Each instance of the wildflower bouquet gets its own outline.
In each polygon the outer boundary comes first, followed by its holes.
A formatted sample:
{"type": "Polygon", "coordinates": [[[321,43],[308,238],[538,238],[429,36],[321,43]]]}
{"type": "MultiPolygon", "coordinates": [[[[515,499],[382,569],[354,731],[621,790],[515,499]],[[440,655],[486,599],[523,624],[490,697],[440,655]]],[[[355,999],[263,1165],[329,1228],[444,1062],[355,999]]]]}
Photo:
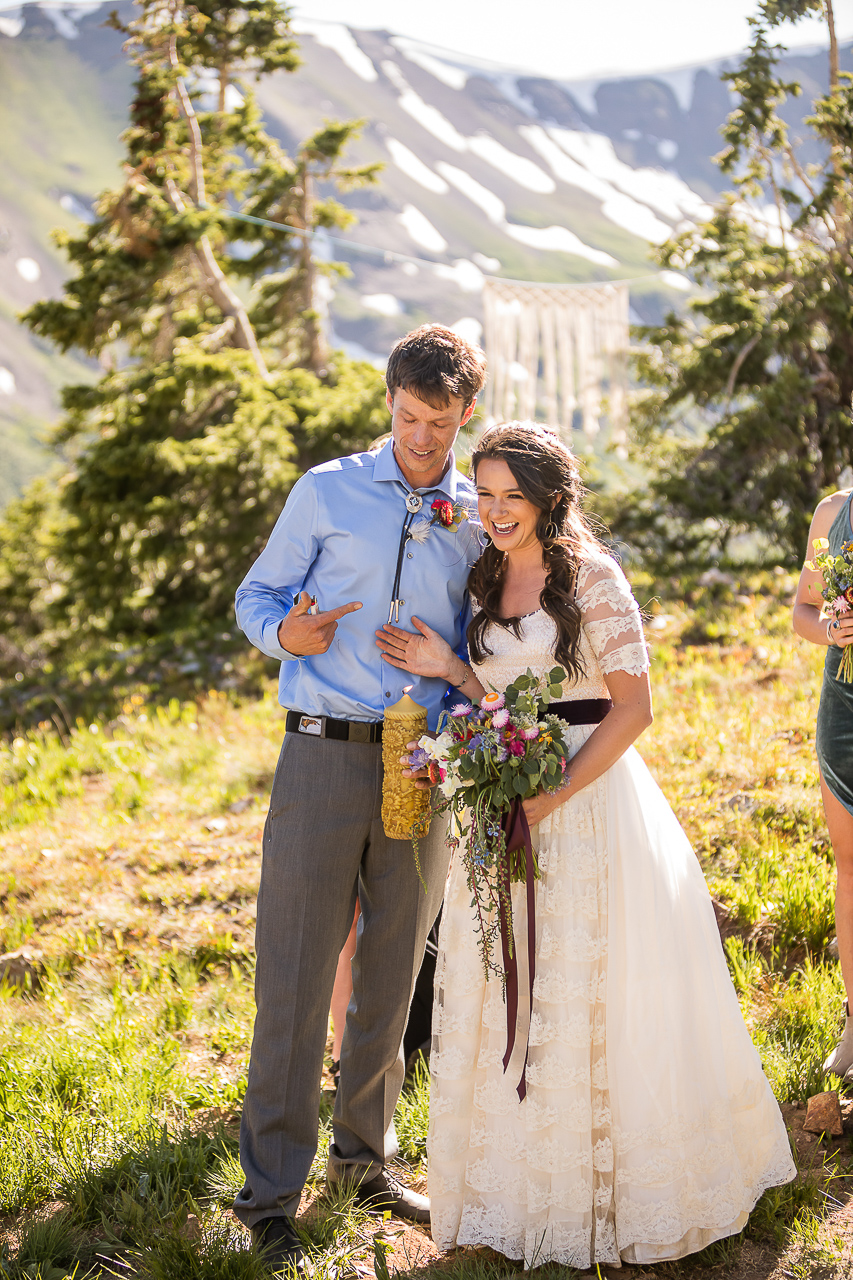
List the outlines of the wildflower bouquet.
{"type": "MultiPolygon", "coordinates": [[[[457,849],[462,831],[467,827],[464,862],[480,929],[480,950],[487,976],[490,972],[505,976],[505,971],[495,961],[495,943],[500,933],[500,914],[512,921],[508,885],[539,877],[539,868],[520,809],[523,800],[536,794],[542,786],[555,792],[560,787],[570,754],[564,738],[565,722],[546,712],[549,703],[560,698],[566,671],[556,666],[545,678],[536,678],[530,669],[501,692],[487,692],[477,708],[464,701],[442,717],[438,738],[422,737],[410,758],[410,768],[428,768],[431,781],[439,786],[433,812],[451,814],[451,847],[457,849]],[[527,839],[516,839],[510,834],[520,824],[527,839]]],[[[412,835],[417,857],[416,830],[412,835]]]]}
{"type": "MultiPolygon", "coordinates": [[[[813,560],[806,562],[806,567],[821,574],[825,584],[821,592],[827,612],[834,620],[853,609],[853,541],[842,544],[840,555],[832,555],[829,551],[829,543],[825,538],[814,539],[815,556],[813,560]]],[[[853,682],[853,646],[844,646],[836,680],[848,683],[853,682]]]]}

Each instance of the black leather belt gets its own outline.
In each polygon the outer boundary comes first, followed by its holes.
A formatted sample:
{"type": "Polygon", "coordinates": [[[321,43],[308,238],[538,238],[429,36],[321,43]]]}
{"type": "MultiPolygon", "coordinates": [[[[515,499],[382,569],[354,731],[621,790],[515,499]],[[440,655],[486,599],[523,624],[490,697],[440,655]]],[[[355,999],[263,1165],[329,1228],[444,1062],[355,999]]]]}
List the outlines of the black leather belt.
{"type": "Polygon", "coordinates": [[[547,714],[555,715],[571,725],[583,725],[600,723],[612,708],[612,701],[608,699],[579,699],[579,700],[551,703],[546,708],[547,714]]]}
{"type": "Polygon", "coordinates": [[[379,743],[382,739],[383,722],[359,722],[333,719],[329,717],[310,715],[293,710],[288,710],[286,716],[286,730],[308,736],[345,741],[364,743],[379,743]]]}

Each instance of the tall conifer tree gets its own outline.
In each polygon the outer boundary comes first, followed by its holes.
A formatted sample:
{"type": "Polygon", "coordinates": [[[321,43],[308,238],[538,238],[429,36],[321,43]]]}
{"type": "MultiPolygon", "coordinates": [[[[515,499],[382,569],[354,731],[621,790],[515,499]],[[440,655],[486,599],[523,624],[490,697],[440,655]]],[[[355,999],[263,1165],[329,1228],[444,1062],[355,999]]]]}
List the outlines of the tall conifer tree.
{"type": "Polygon", "coordinates": [[[137,71],[121,186],[101,196],[95,221],[80,234],[59,236],[74,270],[61,300],[37,303],[24,319],[35,332],[65,350],[74,346],[99,360],[104,373],[94,385],[66,387],[58,439],[72,465],[55,489],[41,482],[5,515],[0,573],[0,610],[7,640],[6,666],[33,667],[73,645],[121,644],[219,631],[232,615],[233,590],[270,528],[301,466],[365,445],[384,428],[383,384],[376,370],[326,351],[316,301],[316,270],[308,236],[319,227],[345,227],[352,217],[328,192],[328,185],[374,182],[377,166],[348,168],[341,157],[359,124],[328,122],[290,158],[268,132],[244,78],[299,66],[285,7],[276,0],[200,0],[189,6],[170,0],[137,0],[138,17],[124,30],[137,71]],[[38,525],[37,552],[28,552],[26,529],[38,525]],[[246,212],[267,225],[236,218],[246,212]]]}
{"type": "Polygon", "coordinates": [[[685,316],[668,315],[663,325],[641,331],[646,344],[638,360],[643,390],[635,411],[635,443],[639,456],[657,467],[650,491],[631,504],[617,524],[622,534],[662,561],[682,566],[709,561],[725,553],[734,533],[760,533],[765,556],[793,564],[803,556],[811,513],[820,497],[837,486],[843,469],[853,461],[853,253],[853,78],[840,71],[831,0],[763,0],[753,20],[753,41],[739,69],[725,75],[739,102],[723,130],[727,146],[718,160],[734,187],[706,224],[673,238],[657,252],[660,265],[689,272],[701,289],[685,316]],[[816,100],[806,124],[824,160],[807,165],[782,116],[783,103],[801,87],[780,77],[778,63],[782,50],[770,42],[776,27],[816,13],[825,17],[829,42],[829,92],[816,100]]]}

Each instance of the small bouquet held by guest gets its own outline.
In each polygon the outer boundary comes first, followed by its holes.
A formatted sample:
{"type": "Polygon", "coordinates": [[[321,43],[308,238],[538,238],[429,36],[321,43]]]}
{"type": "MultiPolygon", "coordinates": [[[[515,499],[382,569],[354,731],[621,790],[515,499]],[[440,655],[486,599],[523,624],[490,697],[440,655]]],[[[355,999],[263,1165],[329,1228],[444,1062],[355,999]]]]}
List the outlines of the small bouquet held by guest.
{"type": "MultiPolygon", "coordinates": [[[[449,845],[456,851],[464,830],[466,842],[463,857],[479,930],[479,949],[486,973],[506,978],[507,946],[512,957],[510,884],[527,883],[529,892],[540,873],[521,802],[544,787],[552,792],[560,789],[570,753],[564,738],[565,722],[547,712],[548,703],[560,699],[566,672],[557,666],[541,679],[529,669],[501,693],[487,692],[477,708],[465,701],[441,716],[438,738],[423,736],[408,759],[411,770],[428,769],[430,782],[439,786],[432,812],[451,814],[449,845]],[[500,936],[503,948],[503,967],[496,960],[495,944],[500,936]]],[[[412,831],[417,859],[417,830],[412,831]]]]}
{"type": "MultiPolygon", "coordinates": [[[[825,584],[821,592],[825,605],[825,611],[833,620],[833,625],[837,625],[838,616],[849,613],[853,608],[853,540],[842,545],[840,554],[836,556],[829,552],[829,541],[824,538],[817,538],[813,543],[815,554],[814,559],[806,563],[806,568],[821,574],[825,584]]],[[[845,644],[836,678],[840,682],[853,683],[853,646],[845,644]]]]}

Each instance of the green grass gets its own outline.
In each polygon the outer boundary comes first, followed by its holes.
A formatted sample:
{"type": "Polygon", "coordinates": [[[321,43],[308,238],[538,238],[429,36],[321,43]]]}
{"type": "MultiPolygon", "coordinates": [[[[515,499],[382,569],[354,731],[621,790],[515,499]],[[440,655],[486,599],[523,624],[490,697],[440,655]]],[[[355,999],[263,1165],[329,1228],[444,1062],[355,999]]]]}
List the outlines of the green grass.
{"type": "MultiPolygon", "coordinates": [[[[280,745],[281,717],[272,688],[263,699],[246,703],[215,692],[195,701],[130,697],[113,715],[71,725],[47,723],[0,741],[0,946],[32,954],[38,979],[30,991],[0,986],[0,1276],[61,1279],[111,1275],[222,1280],[263,1274],[228,1206],[242,1184],[236,1128],[245,1088],[253,1013],[253,922],[265,801],[280,745]]],[[[787,611],[778,598],[792,584],[761,580],[734,594],[652,606],[665,620],[654,636],[656,724],[638,745],[694,843],[714,895],[727,915],[725,952],[742,1008],[777,1098],[793,1107],[834,1082],[825,1080],[820,1066],[835,1037],[842,990],[838,966],[825,949],[832,932],[833,864],[820,809],[813,741],[820,654],[790,637],[787,611]],[[726,641],[695,646],[679,639],[713,623],[726,641]]],[[[759,1242],[793,1280],[832,1280],[844,1265],[831,1215],[850,1193],[850,1143],[846,1141],[803,1155],[797,1182],[765,1193],[742,1237],[718,1243],[696,1258],[654,1269],[657,1277],[739,1276],[744,1238],[759,1242]]],[[[299,1225],[319,1280],[367,1267],[381,1280],[412,1269],[425,1279],[500,1280],[518,1268],[486,1251],[436,1261],[424,1239],[325,1196],[324,1171],[331,1130],[331,1096],[322,1094],[318,1150],[308,1183],[311,1206],[299,1225]]],[[[396,1116],[403,1179],[424,1186],[429,1077],[421,1066],[401,1097],[396,1116]]],[[[551,1266],[536,1272],[544,1280],[571,1275],[551,1266]]]]}

